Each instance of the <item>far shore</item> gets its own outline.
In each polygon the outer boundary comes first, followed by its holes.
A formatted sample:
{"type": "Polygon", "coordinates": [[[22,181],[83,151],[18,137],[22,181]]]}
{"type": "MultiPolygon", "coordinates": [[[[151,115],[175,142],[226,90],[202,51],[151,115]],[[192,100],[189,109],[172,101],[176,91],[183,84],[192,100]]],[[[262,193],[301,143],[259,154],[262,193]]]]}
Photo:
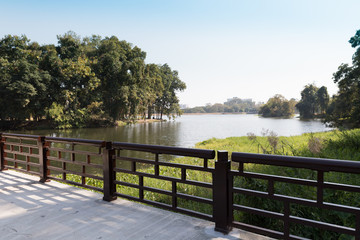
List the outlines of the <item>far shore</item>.
{"type": "Polygon", "coordinates": [[[253,113],[237,112],[216,112],[214,113],[182,113],[182,115],[236,115],[251,114],[259,114],[257,113],[253,113]]]}

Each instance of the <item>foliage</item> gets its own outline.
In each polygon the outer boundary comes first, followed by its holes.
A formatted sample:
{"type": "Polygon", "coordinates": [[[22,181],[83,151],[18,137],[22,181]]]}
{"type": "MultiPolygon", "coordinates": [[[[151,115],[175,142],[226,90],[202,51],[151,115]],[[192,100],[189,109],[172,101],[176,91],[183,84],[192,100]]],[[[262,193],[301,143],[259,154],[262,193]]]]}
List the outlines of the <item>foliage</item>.
{"type": "Polygon", "coordinates": [[[264,117],[290,117],[294,114],[295,110],[294,106],[286,99],[282,96],[282,95],[278,94],[273,97],[269,99],[267,103],[260,108],[259,114],[260,114],[264,117]]]}
{"type": "Polygon", "coordinates": [[[179,105],[179,100],[175,93],[177,91],[183,91],[186,87],[185,83],[184,83],[179,79],[177,71],[172,71],[168,65],[164,63],[164,65],[160,67],[161,76],[163,81],[164,90],[162,96],[158,98],[155,102],[155,106],[156,110],[160,113],[160,119],[162,119],[162,115],[165,114],[169,116],[174,112],[179,115],[181,113],[179,105]]]}
{"type": "Polygon", "coordinates": [[[316,87],[314,84],[309,84],[304,87],[304,88],[301,93],[301,100],[296,104],[296,108],[299,110],[301,118],[308,119],[314,118],[316,114],[320,113],[324,113],[328,106],[329,102],[329,97],[326,86],[322,86],[321,88],[316,87]]]}
{"type": "Polygon", "coordinates": [[[33,117],[37,118],[45,113],[40,103],[46,99],[46,87],[52,78],[48,73],[41,70],[38,66],[38,60],[41,54],[37,45],[35,44],[29,44],[29,40],[25,36],[19,37],[17,36],[13,37],[9,35],[0,40],[0,92],[1,96],[0,103],[0,120],[10,119],[11,120],[23,120],[27,118],[33,117]]]}
{"type": "Polygon", "coordinates": [[[316,94],[317,103],[319,107],[320,111],[320,113],[324,114],[329,104],[330,99],[328,94],[327,89],[325,86],[323,86],[319,88],[316,94]]]}
{"type": "Polygon", "coordinates": [[[110,120],[114,122],[118,120],[144,118],[147,112],[149,119],[156,110],[162,115],[181,114],[177,92],[185,90],[186,86],[178,76],[178,72],[173,70],[166,64],[162,65],[150,64],[145,63],[146,53],[139,48],[125,41],[121,41],[114,36],[102,38],[95,35],[91,37],[82,38],[73,32],[68,32],[63,35],[58,35],[58,45],[41,45],[31,41],[24,36],[14,36],[8,35],[0,40],[0,92],[2,97],[0,101],[0,120],[4,121],[33,120],[50,119],[57,124],[59,128],[80,127],[99,120],[110,120]]]}
{"type": "Polygon", "coordinates": [[[334,96],[332,101],[327,112],[327,116],[326,121],[336,126],[347,126],[351,128],[360,127],[360,47],[359,49],[360,44],[359,40],[360,36],[360,30],[358,30],[355,35],[349,41],[349,42],[353,48],[356,48],[352,61],[352,65],[345,64],[341,64],[338,69],[333,75],[334,82],[337,83],[339,89],[337,94],[334,96]]]}

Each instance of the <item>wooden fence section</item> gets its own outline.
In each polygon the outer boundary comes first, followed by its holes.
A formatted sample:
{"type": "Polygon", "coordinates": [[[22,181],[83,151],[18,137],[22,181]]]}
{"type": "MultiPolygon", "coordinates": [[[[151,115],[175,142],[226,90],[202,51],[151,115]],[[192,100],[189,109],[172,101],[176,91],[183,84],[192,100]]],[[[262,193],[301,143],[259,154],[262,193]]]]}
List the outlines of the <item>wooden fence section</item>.
{"type": "Polygon", "coordinates": [[[1,169],[7,168],[11,169],[15,169],[19,171],[26,172],[40,176],[41,172],[41,167],[43,143],[41,137],[37,136],[29,135],[7,135],[3,134],[1,138],[1,169]]]}
{"type": "Polygon", "coordinates": [[[326,181],[330,173],[360,174],[360,162],[336,160],[239,153],[232,153],[231,162],[226,151],[209,150],[102,141],[2,133],[0,145],[1,170],[13,169],[38,175],[42,182],[52,179],[102,192],[106,201],[111,201],[119,197],[141,202],[215,222],[215,230],[227,233],[234,227],[281,239],[304,239],[304,237],[292,234],[292,227],[308,226],[354,237],[360,240],[360,206],[335,202],[328,199],[328,191],[342,191],[360,194],[360,186],[356,184],[326,181]],[[321,219],[313,219],[309,216],[302,216],[303,207],[332,211],[352,215],[350,226],[344,226],[321,219]],[[281,222],[280,229],[268,229],[257,222],[242,222],[242,214],[251,214],[250,219],[257,218],[261,222],[270,219],[281,222]],[[208,192],[210,197],[193,195],[181,191],[183,186],[202,188],[208,192]],[[296,190],[310,188],[310,194],[303,196],[297,196],[279,191],[286,188],[296,190]],[[182,204],[183,200],[206,205],[210,210],[206,213],[182,204]],[[211,177],[209,182],[197,181],[188,177],[191,170],[211,177]],[[280,168],[276,173],[257,172],[255,167],[260,165],[280,168]],[[169,161],[169,157],[186,157],[186,164],[169,161]],[[270,201],[276,202],[276,211],[263,206],[270,201]],[[148,196],[162,195],[169,201],[162,201],[148,196]],[[172,168],[171,174],[164,174],[162,168],[172,168]],[[290,176],[297,169],[301,169],[301,174],[290,176]],[[132,194],[123,192],[123,188],[130,188],[132,194]],[[152,181],[159,184],[148,184],[152,181]]]}
{"type": "MultiPolygon", "coordinates": [[[[341,205],[335,202],[328,202],[324,201],[324,193],[326,190],[341,191],[360,193],[360,186],[330,182],[324,181],[324,174],[336,172],[360,174],[360,162],[340,160],[309,158],[267,155],[263,154],[237,153],[232,153],[232,161],[239,163],[239,167],[237,171],[231,171],[230,176],[230,181],[235,184],[234,178],[238,176],[249,179],[260,179],[265,181],[267,186],[267,191],[261,191],[249,188],[239,187],[234,186],[231,190],[233,194],[238,194],[244,196],[252,196],[260,198],[264,201],[269,200],[280,202],[282,206],[281,211],[276,212],[256,207],[252,207],[236,204],[232,204],[232,211],[239,211],[262,216],[268,218],[277,219],[283,222],[283,231],[281,232],[262,228],[257,226],[234,221],[233,226],[261,234],[283,239],[305,239],[298,236],[291,235],[291,224],[294,224],[322,229],[355,237],[355,239],[360,239],[360,208],[355,206],[349,206],[341,205]],[[306,207],[328,211],[335,211],[339,214],[345,213],[353,215],[353,222],[356,228],[342,226],[319,219],[311,219],[310,216],[300,216],[304,213],[297,211],[302,207],[306,207]],[[284,167],[292,169],[305,169],[309,170],[309,175],[304,175],[304,178],[298,178],[245,171],[245,164],[256,164],[280,167],[284,167]],[[285,187],[285,184],[290,184],[293,188],[296,186],[303,188],[309,187],[313,189],[314,194],[306,194],[309,196],[291,196],[291,191],[286,195],[277,192],[276,184],[284,184],[280,187],[285,187]],[[314,176],[315,180],[309,179],[311,171],[315,172],[314,176]]],[[[295,173],[290,170],[289,173],[295,173]]]]}
{"type": "Polygon", "coordinates": [[[102,181],[104,180],[102,173],[103,169],[102,158],[105,145],[105,141],[87,140],[64,138],[46,137],[47,151],[47,160],[48,162],[47,167],[48,173],[47,178],[52,179],[90,189],[103,192],[103,189],[95,184],[91,184],[91,181],[86,181],[89,179],[96,179],[102,181]],[[77,181],[67,179],[68,173],[79,177],[77,181]],[[87,147],[86,150],[81,150],[81,147],[87,147]]]}
{"type": "Polygon", "coordinates": [[[209,189],[213,190],[213,183],[200,182],[187,179],[187,170],[193,170],[208,173],[214,173],[214,168],[207,167],[209,159],[214,159],[215,155],[215,151],[204,150],[200,149],[191,149],[174,147],[154,146],[139,144],[113,142],[113,147],[117,153],[115,159],[124,162],[128,162],[131,167],[127,169],[120,167],[115,167],[114,169],[115,173],[135,175],[137,176],[138,184],[129,183],[124,181],[115,180],[114,184],[138,189],[138,197],[134,197],[117,192],[113,193],[114,195],[149,204],[159,207],[187,214],[212,221],[213,219],[212,215],[206,214],[196,211],[183,208],[178,205],[178,198],[202,203],[210,205],[212,207],[214,202],[210,199],[177,192],[178,184],[185,184],[209,189]],[[159,161],[159,157],[164,154],[171,155],[184,156],[203,159],[203,166],[198,166],[159,161]],[[153,154],[153,160],[130,157],[122,156],[121,153],[123,150],[148,152],[153,154]],[[168,196],[172,199],[170,204],[168,204],[151,200],[145,198],[144,191],[147,191],[168,196]],[[155,179],[167,182],[171,189],[169,190],[162,189],[155,186],[151,187],[145,185],[144,183],[146,179],[155,179]],[[164,176],[160,174],[160,168],[163,166],[174,168],[175,173],[178,169],[179,176],[164,176]],[[138,171],[137,166],[138,163],[144,164],[153,169],[152,173],[138,171]]]}

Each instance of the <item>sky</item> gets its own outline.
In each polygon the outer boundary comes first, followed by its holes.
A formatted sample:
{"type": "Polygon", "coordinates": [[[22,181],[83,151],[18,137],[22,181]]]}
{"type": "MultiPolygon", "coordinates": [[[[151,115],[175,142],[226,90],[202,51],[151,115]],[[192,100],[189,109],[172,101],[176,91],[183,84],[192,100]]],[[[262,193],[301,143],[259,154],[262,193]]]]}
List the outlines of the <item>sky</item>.
{"type": "Polygon", "coordinates": [[[351,63],[354,50],[348,42],[360,27],[360,0],[180,0],[66,0],[58,1],[36,0],[0,0],[0,39],[6,35],[26,35],[30,40],[43,44],[57,44],[57,35],[61,35],[70,30],[83,37],[95,34],[104,37],[114,35],[121,40],[125,40],[147,52],[146,63],[167,64],[174,70],[178,70],[180,79],[188,85],[186,90],[178,94],[181,103],[191,107],[224,102],[231,97],[250,98],[257,102],[265,102],[276,94],[281,94],[288,99],[292,98],[301,99],[300,93],[305,85],[315,83],[318,87],[327,86],[330,95],[337,93],[337,86],[333,82],[332,75],[341,63],[351,63]]]}

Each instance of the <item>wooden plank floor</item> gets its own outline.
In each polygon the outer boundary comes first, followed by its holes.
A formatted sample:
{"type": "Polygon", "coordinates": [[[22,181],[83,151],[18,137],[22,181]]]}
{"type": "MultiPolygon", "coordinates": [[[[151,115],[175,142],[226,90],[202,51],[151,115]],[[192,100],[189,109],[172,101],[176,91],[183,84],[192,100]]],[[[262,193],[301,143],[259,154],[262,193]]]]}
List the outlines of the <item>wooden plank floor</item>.
{"type": "Polygon", "coordinates": [[[44,184],[39,182],[37,177],[9,170],[0,172],[0,239],[10,239],[14,240],[33,239],[73,239],[77,240],[84,239],[162,239],[167,240],[172,239],[239,239],[264,240],[269,238],[239,230],[234,230],[228,235],[224,235],[213,230],[215,224],[203,220],[120,199],[114,201],[110,203],[103,201],[100,194],[52,181],[44,184]]]}

